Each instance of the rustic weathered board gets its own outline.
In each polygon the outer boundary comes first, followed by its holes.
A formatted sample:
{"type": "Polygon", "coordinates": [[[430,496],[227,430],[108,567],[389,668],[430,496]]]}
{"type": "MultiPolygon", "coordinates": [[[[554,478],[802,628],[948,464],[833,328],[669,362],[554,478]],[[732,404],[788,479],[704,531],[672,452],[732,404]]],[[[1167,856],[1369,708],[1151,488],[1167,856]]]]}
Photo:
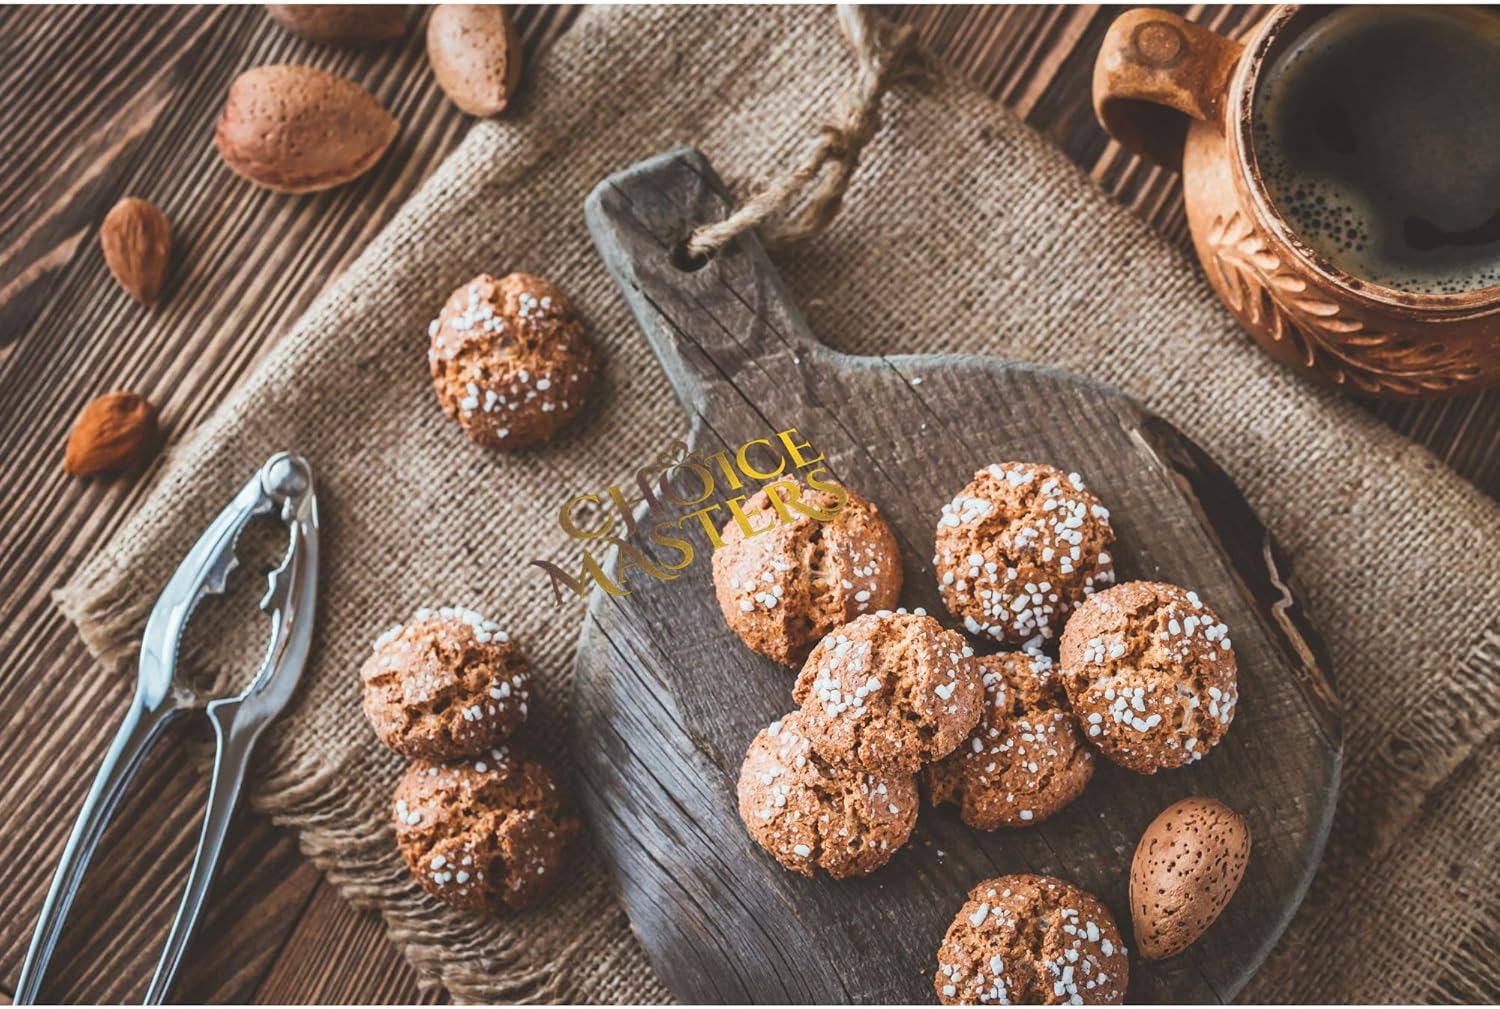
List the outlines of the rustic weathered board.
{"type": "MultiPolygon", "coordinates": [[[[0,430],[11,493],[0,511],[0,645],[11,660],[0,671],[0,699],[10,716],[0,730],[0,751],[40,755],[12,765],[12,784],[0,798],[0,895],[13,912],[0,926],[0,1002],[10,993],[50,876],[35,871],[33,852],[62,843],[97,762],[132,683],[101,674],[49,598],[77,563],[105,543],[140,500],[141,480],[70,484],[58,465],[69,424],[84,401],[109,388],[136,388],[155,397],[172,438],[185,437],[463,136],[466,120],[441,94],[428,70],[420,31],[400,45],[350,52],[290,37],[255,7],[0,7],[0,90],[10,99],[1,118],[8,143],[0,158],[0,430]],[[404,123],[398,163],[322,197],[263,197],[230,185],[208,145],[218,101],[235,72],[257,62],[310,62],[365,81],[404,123]],[[130,308],[100,261],[94,228],[113,199],[132,192],[159,200],[181,230],[187,276],[171,289],[164,313],[130,308]],[[92,73],[58,56],[58,38],[91,55],[92,73]]],[[[387,940],[378,918],[347,904],[298,851],[290,834],[247,812],[233,842],[243,884],[214,895],[197,965],[178,984],[184,1002],[410,1002],[420,998],[414,975],[387,940]]],[[[1091,6],[915,5],[895,10],[932,50],[1059,147],[1107,192],[1184,249],[1186,232],[1177,177],[1131,157],[1097,128],[1089,101],[1093,56],[1118,8],[1091,6]]],[[[176,903],[151,896],[177,893],[203,801],[203,761],[175,760],[146,789],[145,815],[122,827],[101,857],[96,897],[78,908],[46,992],[59,1001],[132,999],[143,989],[176,903]]],[[[1492,497],[1500,488],[1500,393],[1456,400],[1367,406],[1492,497]]],[[[518,7],[529,62],[571,22],[567,7],[518,7]]],[[[1258,5],[1166,5],[1215,31],[1234,34],[1265,13],[1258,5]]]]}
{"type": "Polygon", "coordinates": [[[589,199],[588,218],[595,240],[691,417],[690,448],[715,452],[793,425],[814,443],[843,482],[879,503],[901,543],[906,580],[902,603],[944,616],[929,562],[939,508],[983,464],[1011,459],[1044,461],[1081,473],[1112,511],[1120,577],[1162,579],[1195,587],[1231,627],[1241,670],[1242,704],[1226,740],[1200,764],[1148,778],[1104,762],[1083,797],[1061,815],[1033,829],[985,834],[968,829],[947,809],[923,808],[914,838],[882,870],[860,881],[806,880],[783,870],[750,841],[736,813],[735,784],[742,755],[756,731],[791,708],[791,672],[751,653],[724,627],[704,555],[671,582],[632,573],[625,598],[595,593],[580,642],[572,722],[579,794],[594,834],[617,876],[634,927],[666,984],[687,1001],[931,1002],[936,948],[969,886],[1006,872],[1043,872],[1071,880],[1102,897],[1128,935],[1127,866],[1142,828],[1167,804],[1189,793],[1215,796],[1246,815],[1254,835],[1253,858],[1239,894],[1199,945],[1165,965],[1132,964],[1131,1001],[1217,1001],[1231,998],[1254,971],[1291,916],[1317,866],[1334,804],[1340,753],[1340,717],[1328,669],[1268,536],[1223,472],[1178,432],[1117,392],[1081,378],[992,358],[944,356],[853,358],[823,348],[809,331],[757,241],[748,235],[699,269],[682,269],[673,250],[696,223],[725,215],[729,201],[701,154],[682,149],[606,180],[589,199]]]}

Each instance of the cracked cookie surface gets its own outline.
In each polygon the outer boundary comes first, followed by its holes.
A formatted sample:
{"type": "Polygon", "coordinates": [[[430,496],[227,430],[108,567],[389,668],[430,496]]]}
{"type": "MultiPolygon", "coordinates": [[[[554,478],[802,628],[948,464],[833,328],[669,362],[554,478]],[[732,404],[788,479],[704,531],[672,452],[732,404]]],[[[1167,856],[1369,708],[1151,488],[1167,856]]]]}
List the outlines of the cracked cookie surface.
{"type": "Polygon", "coordinates": [[[1232,720],[1238,703],[1236,660],[1227,626],[1191,591],[1167,583],[1129,582],[1097,594],[1081,606],[1064,631],[1060,652],[1062,679],[1076,717],[1088,738],[1106,757],[1131,770],[1146,774],[1198,761],[1223,738],[1232,720]]]}
{"type": "Polygon", "coordinates": [[[408,866],[424,890],[457,909],[494,912],[505,907],[520,909],[534,904],[559,881],[566,849],[579,827],[577,820],[559,815],[560,799],[552,776],[540,762],[522,758],[502,746],[474,760],[445,764],[414,760],[393,796],[393,816],[398,843],[408,866]]]}
{"type": "Polygon", "coordinates": [[[832,763],[816,755],[805,733],[805,715],[794,711],[757,734],[744,759],[738,783],[739,813],[751,837],[787,869],[810,878],[820,869],[836,879],[868,874],[885,864],[908,839],[917,819],[918,799],[915,780],[910,774],[874,772],[832,763]]]}
{"type": "Polygon", "coordinates": [[[474,442],[491,448],[518,449],[551,439],[560,429],[583,410],[593,382],[597,355],[579,320],[560,291],[542,278],[516,273],[498,279],[482,274],[455,291],[429,326],[429,369],[440,405],[474,442]]]}
{"type": "Polygon", "coordinates": [[[495,623],[461,606],[418,611],[408,623],[391,628],[374,643],[373,652],[361,668],[365,713],[381,742],[402,755],[440,760],[479,755],[507,738],[523,723],[528,711],[530,674],[519,646],[495,623]]]}
{"type": "Polygon", "coordinates": [[[942,1004],[1122,1004],[1128,982],[1128,956],[1112,916],[1095,897],[1060,879],[1020,873],[994,878],[975,886],[947,932],[939,951],[934,987],[942,1004]]]}
{"type": "Polygon", "coordinates": [[[1028,826],[1045,821],[1081,795],[1093,773],[1094,757],[1067,706],[1054,664],[1044,655],[1017,652],[979,657],[985,691],[984,713],[972,733],[951,755],[923,769],[922,780],[931,803],[951,802],[958,805],[963,822],[980,830],[1028,826]]]}
{"type": "Polygon", "coordinates": [[[829,519],[812,516],[788,501],[787,488],[765,488],[750,497],[741,508],[755,534],[748,536],[738,520],[727,522],[712,560],[715,590],[726,623],[753,651],[786,665],[799,666],[823,635],[863,614],[895,607],[903,583],[900,556],[895,537],[876,505],[841,487],[844,500],[835,494],[797,484],[793,501],[829,519]]]}
{"type": "Polygon", "coordinates": [[[1070,611],[1091,593],[1114,582],[1113,560],[1109,550],[1114,538],[1107,509],[1085,486],[1078,473],[1067,474],[1044,464],[1005,462],[984,467],[943,509],[937,528],[933,561],[944,605],[969,633],[1013,646],[1037,645],[1058,635],[1070,611]]]}
{"type": "Polygon", "coordinates": [[[828,761],[849,763],[868,769],[915,773],[922,765],[946,756],[963,741],[980,717],[983,699],[980,670],[965,639],[925,614],[886,611],[861,617],[824,637],[809,656],[792,691],[805,716],[804,728],[815,750],[828,761]]]}

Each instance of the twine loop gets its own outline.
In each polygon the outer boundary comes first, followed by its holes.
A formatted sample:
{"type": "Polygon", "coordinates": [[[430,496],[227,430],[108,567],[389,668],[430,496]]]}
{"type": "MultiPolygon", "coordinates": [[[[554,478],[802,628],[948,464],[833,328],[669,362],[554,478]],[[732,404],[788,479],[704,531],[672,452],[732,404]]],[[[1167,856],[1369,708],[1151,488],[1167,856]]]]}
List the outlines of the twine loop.
{"type": "Polygon", "coordinates": [[[839,21],[855,53],[858,66],[856,81],[840,93],[834,116],[819,128],[818,135],[799,164],[741,205],[727,219],[697,227],[686,243],[686,251],[693,258],[710,258],[743,232],[759,227],[761,240],[768,246],[783,246],[806,240],[822,232],[838,213],[861,153],[878,129],[880,104],[885,93],[898,82],[912,78],[921,71],[913,28],[884,21],[858,5],[839,5],[839,21]],[[799,211],[792,213],[798,202],[804,203],[799,211]]]}

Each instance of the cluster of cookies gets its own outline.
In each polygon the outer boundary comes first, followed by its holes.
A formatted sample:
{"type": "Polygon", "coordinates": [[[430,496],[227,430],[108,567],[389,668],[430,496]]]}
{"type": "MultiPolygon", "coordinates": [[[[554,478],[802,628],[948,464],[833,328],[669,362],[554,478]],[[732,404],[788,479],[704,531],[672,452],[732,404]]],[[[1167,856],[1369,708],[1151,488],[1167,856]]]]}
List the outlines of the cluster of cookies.
{"type": "MultiPolygon", "coordinates": [[[[498,625],[463,607],[421,611],[379,637],[361,671],[366,717],[383,743],[412,761],[392,800],[397,841],[412,873],[426,892],[462,910],[489,911],[532,905],[558,881],[565,850],[578,829],[577,821],[561,815],[559,794],[550,771],[541,763],[516,753],[510,741],[528,715],[530,673],[521,649],[498,625]]],[[[563,294],[546,280],[517,272],[497,280],[484,273],[454,291],[428,329],[428,365],[439,404],[473,442],[490,448],[520,449],[548,441],[583,410],[596,374],[596,350],[563,294]]]]}
{"type": "Polygon", "coordinates": [[[971,647],[926,614],[884,610],[858,618],[825,636],[807,658],[792,694],[800,709],[771,724],[751,744],[738,781],[739,811],[752,837],[787,869],[812,877],[818,868],[836,878],[867,874],[882,866],[909,838],[918,814],[917,771],[956,749],[980,717],[983,688],[971,647]]]}
{"type": "MultiPolygon", "coordinates": [[[[903,581],[895,538],[876,506],[850,492],[843,512],[826,524],[809,517],[750,541],[727,529],[714,561],[716,592],[727,623],[751,649],[800,670],[792,695],[799,708],[759,733],[749,748],[738,783],[739,811],[751,836],[787,869],[812,877],[819,868],[836,879],[873,872],[907,840],[916,824],[919,787],[933,804],[954,803],[965,823],[977,829],[1022,828],[1042,822],[1083,794],[1098,755],[1145,775],[1199,760],[1223,737],[1238,704],[1236,664],[1227,628],[1194,592],[1164,583],[1115,583],[1110,513],[1079,477],[1045,465],[1013,462],[987,466],[942,509],[935,535],[934,565],[943,604],[971,637],[1011,649],[979,657],[964,636],[923,613],[894,609],[903,581]]],[[[1058,879],[1011,875],[976,886],[943,945],[936,988],[943,1002],[1119,1002],[1123,997],[1129,965],[1113,919],[1097,900],[1058,879]]]]}
{"type": "Polygon", "coordinates": [[[1109,512],[1077,474],[1065,474],[1049,466],[1014,462],[987,466],[944,507],[937,531],[934,563],[944,604],[969,632],[1021,650],[991,658],[993,719],[958,768],[943,776],[942,796],[959,802],[970,825],[991,830],[979,808],[993,802],[995,768],[1018,769],[1050,784],[1045,810],[1034,809],[1024,822],[1043,820],[1080,793],[1092,770],[1086,741],[1110,760],[1143,774],[1200,760],[1226,732],[1237,702],[1236,667],[1227,628],[1194,592],[1164,583],[1136,582],[1115,585],[1109,512]],[[1059,661],[1055,664],[1040,650],[1060,635],[1059,661]],[[1008,738],[1005,725],[1019,731],[1016,740],[1008,738]],[[1019,753],[1020,743],[1031,742],[1030,754],[1019,753]]]}
{"type": "Polygon", "coordinates": [[[531,906],[558,881],[566,848],[578,829],[577,821],[561,815],[559,793],[547,767],[516,752],[509,741],[528,716],[530,671],[519,647],[498,625],[467,608],[419,610],[408,623],[391,628],[374,643],[373,652],[361,669],[366,716],[383,744],[412,761],[392,800],[396,838],[408,866],[424,890],[454,907],[473,912],[531,906]]]}

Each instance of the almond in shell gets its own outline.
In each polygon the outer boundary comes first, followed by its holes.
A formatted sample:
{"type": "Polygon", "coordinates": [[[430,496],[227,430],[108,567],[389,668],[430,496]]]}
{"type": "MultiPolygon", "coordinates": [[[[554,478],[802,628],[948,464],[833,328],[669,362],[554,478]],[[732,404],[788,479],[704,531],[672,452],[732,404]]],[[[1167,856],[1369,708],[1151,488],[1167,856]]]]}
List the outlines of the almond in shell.
{"type": "Polygon", "coordinates": [[[331,188],[357,178],[375,165],[396,136],[398,124],[377,99],[357,83],[313,67],[301,65],[269,65],[244,72],[233,83],[215,132],[215,143],[223,159],[235,172],[262,186],[282,192],[305,193],[331,188]]]}
{"type": "Polygon", "coordinates": [[[106,264],[120,286],[139,302],[148,307],[156,305],[167,274],[171,250],[171,226],[164,213],[148,201],[135,197],[126,197],[117,202],[105,217],[100,230],[100,241],[106,264]]]}
{"type": "Polygon", "coordinates": [[[1217,800],[1192,796],[1168,807],[1148,826],[1135,851],[1130,874],[1130,903],[1138,953],[1147,960],[1162,960],[1178,954],[1198,939],[1216,920],[1237,889],[1247,865],[1251,844],[1249,827],[1241,816],[1217,800]]]}
{"type": "Polygon", "coordinates": [[[75,476],[131,470],[143,464],[156,447],[159,431],[155,408],[144,398],[131,392],[111,392],[97,398],[86,405],[76,421],[67,443],[64,462],[64,472],[75,476]]]}
{"type": "Polygon", "coordinates": [[[426,39],[429,62],[439,85],[456,106],[468,114],[483,117],[496,115],[505,109],[514,95],[520,80],[522,47],[514,23],[505,8],[497,5],[437,5],[428,20],[426,39]]]}
{"type": "Polygon", "coordinates": [[[350,5],[322,4],[276,5],[266,5],[267,14],[278,24],[290,32],[311,41],[329,45],[360,46],[376,44],[400,38],[406,34],[408,28],[409,8],[405,5],[350,5]]]}

